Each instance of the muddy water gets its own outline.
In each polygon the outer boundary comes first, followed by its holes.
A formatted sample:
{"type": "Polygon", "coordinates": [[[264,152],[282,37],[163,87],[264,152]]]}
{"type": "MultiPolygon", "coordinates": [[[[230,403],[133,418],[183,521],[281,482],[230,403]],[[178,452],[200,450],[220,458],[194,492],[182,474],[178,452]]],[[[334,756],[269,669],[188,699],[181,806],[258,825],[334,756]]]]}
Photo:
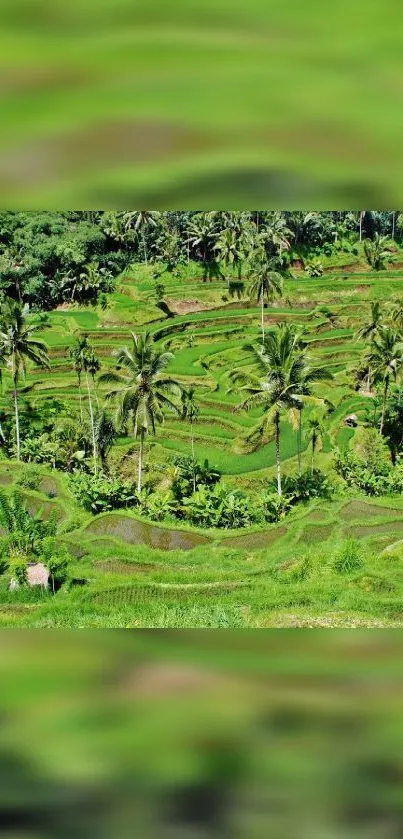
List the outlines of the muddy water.
{"type": "Polygon", "coordinates": [[[94,521],[86,528],[86,532],[95,535],[106,535],[118,538],[130,544],[145,544],[154,549],[171,550],[179,549],[190,550],[198,545],[211,543],[211,539],[200,534],[154,526],[146,522],[142,522],[127,516],[107,515],[102,518],[94,521]]]}

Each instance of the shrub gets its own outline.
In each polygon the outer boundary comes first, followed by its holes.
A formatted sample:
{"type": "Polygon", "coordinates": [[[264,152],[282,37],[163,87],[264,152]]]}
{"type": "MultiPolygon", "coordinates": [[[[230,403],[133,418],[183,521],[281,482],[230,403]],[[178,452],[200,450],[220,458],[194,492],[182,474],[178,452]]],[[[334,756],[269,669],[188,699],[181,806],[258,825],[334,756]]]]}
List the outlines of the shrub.
{"type": "Polygon", "coordinates": [[[292,504],[313,498],[330,498],[332,494],[331,486],[327,476],[318,469],[314,469],[314,471],[308,470],[302,473],[301,476],[285,476],[283,483],[284,494],[288,496],[292,504]]]}
{"type": "Polygon", "coordinates": [[[225,485],[212,488],[202,487],[189,498],[184,500],[184,505],[186,516],[192,524],[202,527],[233,528],[239,528],[249,526],[254,520],[254,514],[249,500],[245,494],[237,490],[227,490],[225,485]]]}
{"type": "Polygon", "coordinates": [[[179,501],[186,497],[190,497],[193,494],[194,480],[196,485],[196,489],[203,487],[212,487],[220,481],[221,474],[217,468],[210,465],[207,459],[202,463],[198,462],[194,462],[192,457],[187,457],[179,456],[174,459],[175,468],[175,474],[172,485],[172,490],[175,498],[179,501]]]}
{"type": "Polygon", "coordinates": [[[318,257],[315,257],[305,263],[304,269],[308,276],[313,277],[318,277],[322,276],[324,270],[323,265],[321,261],[318,257]]]}
{"type": "Polygon", "coordinates": [[[19,556],[15,556],[10,560],[8,568],[11,578],[16,580],[21,586],[27,583],[27,561],[26,557],[19,556]]]}
{"type": "Polygon", "coordinates": [[[356,539],[348,539],[341,547],[334,557],[333,566],[334,570],[339,573],[350,573],[359,569],[363,566],[364,562],[361,551],[360,544],[356,539]]]}
{"type": "Polygon", "coordinates": [[[385,494],[401,493],[403,485],[403,471],[399,464],[394,468],[392,464],[390,454],[386,443],[375,428],[359,428],[356,434],[353,450],[339,451],[335,452],[335,466],[336,470],[350,487],[355,487],[360,489],[370,496],[377,496],[385,494]]]}
{"type": "Polygon", "coordinates": [[[291,507],[291,503],[290,499],[283,495],[284,496],[279,497],[276,491],[265,491],[261,496],[260,499],[261,508],[264,521],[270,523],[274,523],[285,517],[285,516],[289,511],[291,507]]]}
{"type": "Polygon", "coordinates": [[[136,490],[133,483],[129,482],[121,482],[116,478],[112,479],[101,475],[97,476],[90,474],[80,472],[73,475],[70,480],[71,489],[79,504],[86,510],[95,514],[116,509],[127,507],[137,503],[136,490]]]}
{"type": "Polygon", "coordinates": [[[40,469],[34,465],[29,465],[24,468],[23,472],[19,475],[16,481],[17,484],[25,489],[38,490],[42,477],[40,469]]]}

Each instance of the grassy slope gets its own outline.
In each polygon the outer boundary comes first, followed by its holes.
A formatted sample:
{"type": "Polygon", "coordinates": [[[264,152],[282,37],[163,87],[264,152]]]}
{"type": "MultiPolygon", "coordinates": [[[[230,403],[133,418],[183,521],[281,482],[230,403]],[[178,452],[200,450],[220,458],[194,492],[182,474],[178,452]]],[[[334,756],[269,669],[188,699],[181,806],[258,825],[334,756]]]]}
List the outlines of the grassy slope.
{"type": "MultiPolygon", "coordinates": [[[[75,560],[75,573],[90,583],[52,598],[35,593],[9,594],[3,586],[1,592],[0,625],[212,626],[326,625],[403,623],[401,600],[400,548],[391,556],[380,552],[403,536],[401,505],[395,499],[375,505],[347,508],[338,501],[302,509],[280,526],[239,536],[211,533],[212,544],[189,551],[164,551],[76,528],[90,518],[77,511],[64,476],[57,476],[57,501],[65,515],[62,528],[69,531],[63,537],[81,557],[75,560]],[[360,571],[343,577],[332,569],[333,555],[340,541],[352,534],[365,544],[366,564],[360,571]],[[308,563],[301,563],[301,555],[308,549],[313,553],[308,563]],[[395,512],[384,514],[388,502],[395,512]]],[[[228,372],[236,366],[248,367],[252,361],[246,345],[258,336],[260,312],[241,300],[227,308],[177,316],[164,322],[151,297],[152,283],[148,271],[142,266],[126,277],[106,310],[68,308],[51,313],[51,328],[42,334],[49,346],[53,366],[50,372],[30,371],[31,400],[38,405],[51,394],[73,405],[79,403],[76,382],[65,356],[76,330],[88,331],[106,369],[113,364],[111,350],[129,339],[130,331],[148,321],[162,347],[170,347],[176,354],[169,371],[185,383],[195,382],[201,406],[201,418],[196,427],[196,454],[221,468],[226,483],[257,491],[273,473],[274,457],[273,441],[254,452],[246,449],[244,437],[258,418],[258,412],[239,414],[232,411],[240,396],[229,392],[228,372]]],[[[334,382],[317,387],[317,395],[329,397],[335,408],[318,462],[324,469],[330,463],[332,445],[348,446],[354,432],[344,426],[344,417],[353,411],[363,420],[369,400],[353,392],[347,373],[363,349],[354,337],[368,301],[398,295],[403,286],[403,272],[377,275],[340,272],[335,270],[315,281],[302,276],[286,283],[282,306],[265,311],[267,326],[284,319],[304,325],[314,360],[327,365],[335,374],[334,382]],[[337,326],[331,330],[317,307],[324,303],[338,314],[337,326]]],[[[190,428],[171,417],[148,448],[147,467],[150,475],[161,476],[161,460],[170,462],[174,454],[190,452],[190,428]]],[[[193,279],[180,281],[167,275],[163,279],[169,300],[201,300],[206,304],[225,306],[226,285],[193,279]]],[[[282,453],[285,471],[295,470],[296,436],[289,423],[282,427],[282,453]]],[[[0,481],[6,485],[17,471],[15,466],[3,464],[0,481]]],[[[119,440],[112,457],[119,460],[133,441],[119,440]]],[[[47,496],[31,493],[38,503],[47,496]]],[[[56,477],[43,470],[48,482],[56,477]]]]}

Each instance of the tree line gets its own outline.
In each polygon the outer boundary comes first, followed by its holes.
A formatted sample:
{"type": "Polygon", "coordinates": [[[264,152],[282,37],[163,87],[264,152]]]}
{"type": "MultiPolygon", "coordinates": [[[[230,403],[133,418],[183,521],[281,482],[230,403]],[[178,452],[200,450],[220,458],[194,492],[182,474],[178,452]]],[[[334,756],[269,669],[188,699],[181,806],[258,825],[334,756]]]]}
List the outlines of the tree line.
{"type": "Polygon", "coordinates": [[[201,265],[204,278],[223,276],[226,280],[242,279],[246,264],[250,273],[251,263],[267,263],[270,270],[287,269],[295,258],[313,260],[309,270],[315,273],[315,261],[323,253],[330,255],[336,250],[353,251],[358,240],[367,240],[366,251],[369,264],[376,269],[381,267],[388,253],[386,246],[387,237],[401,241],[403,233],[403,213],[399,210],[388,212],[366,211],[244,211],[240,212],[218,211],[203,212],[189,211],[156,212],[147,211],[18,212],[0,212],[0,294],[29,304],[34,310],[49,309],[66,302],[106,302],[106,295],[113,290],[117,276],[133,263],[154,263],[156,281],[161,271],[176,271],[191,260],[201,265]]]}

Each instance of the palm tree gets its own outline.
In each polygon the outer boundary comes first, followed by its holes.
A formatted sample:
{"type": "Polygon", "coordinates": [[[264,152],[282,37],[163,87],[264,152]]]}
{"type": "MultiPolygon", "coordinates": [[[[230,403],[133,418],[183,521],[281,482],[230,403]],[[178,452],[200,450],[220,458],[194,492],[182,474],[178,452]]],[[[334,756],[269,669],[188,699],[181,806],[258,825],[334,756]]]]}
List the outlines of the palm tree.
{"type": "Polygon", "coordinates": [[[403,345],[401,337],[398,332],[389,327],[384,326],[379,328],[377,336],[373,340],[368,359],[371,364],[375,381],[381,381],[383,385],[382,409],[379,430],[382,435],[384,424],[386,408],[391,376],[396,381],[397,375],[403,364],[403,345]]]}
{"type": "MultiPolygon", "coordinates": [[[[357,334],[357,338],[372,341],[378,332],[382,322],[382,309],[379,301],[375,301],[370,303],[370,315],[368,321],[362,325],[357,334]]],[[[367,372],[367,388],[369,394],[371,387],[371,367],[368,363],[367,372]]]]}
{"type": "MultiPolygon", "coordinates": [[[[88,335],[76,337],[76,343],[70,350],[70,357],[73,361],[75,370],[78,378],[80,399],[80,410],[81,420],[83,420],[82,409],[81,380],[82,373],[84,370],[86,381],[91,426],[93,453],[94,474],[97,475],[98,467],[97,448],[95,430],[94,414],[89,377],[91,374],[95,387],[95,375],[100,368],[100,364],[92,347],[88,339],[88,335]]],[[[96,392],[96,398],[98,404],[98,397],[96,392]]]]}
{"type": "Polygon", "coordinates": [[[149,433],[156,434],[156,423],[164,423],[164,409],[180,414],[180,406],[170,398],[171,395],[180,400],[181,390],[179,384],[172,379],[162,376],[173,357],[171,352],[160,352],[155,346],[152,335],[147,332],[142,335],[132,334],[132,348],[125,347],[115,352],[118,371],[123,367],[126,372],[107,372],[100,377],[100,382],[117,385],[105,398],[118,400],[118,416],[120,423],[126,425],[131,420],[133,427],[134,435],[140,442],[138,468],[138,491],[141,492],[144,442],[149,433]]]}
{"type": "Polygon", "coordinates": [[[191,430],[191,442],[193,466],[193,491],[196,491],[195,451],[194,446],[194,430],[193,426],[200,414],[200,409],[195,398],[195,389],[191,387],[187,390],[183,390],[181,398],[182,406],[182,411],[181,415],[182,419],[190,422],[191,430]]]}
{"type": "Polygon", "coordinates": [[[143,245],[145,263],[148,264],[147,250],[145,234],[146,229],[150,227],[156,227],[159,216],[159,212],[151,211],[142,210],[129,212],[124,214],[124,221],[126,232],[132,229],[141,236],[143,245]]]}
{"type": "MultiPolygon", "coordinates": [[[[244,262],[251,253],[253,242],[253,237],[250,223],[241,223],[241,219],[237,219],[237,223],[230,217],[227,222],[227,226],[222,229],[218,236],[216,243],[214,247],[218,254],[218,258],[224,263],[227,269],[231,265],[237,270],[238,280],[242,280],[242,267],[244,262]]],[[[230,284],[230,279],[228,275],[228,289],[230,284]]]]}
{"type": "Polygon", "coordinates": [[[379,235],[377,232],[373,240],[367,239],[364,243],[364,250],[367,261],[369,265],[373,270],[378,271],[383,269],[388,258],[390,259],[390,253],[385,247],[389,237],[379,235]]]}
{"type": "Polygon", "coordinates": [[[275,211],[267,220],[259,233],[259,239],[264,245],[266,250],[270,252],[274,250],[281,252],[285,250],[289,250],[293,234],[287,225],[284,215],[280,211],[275,211]]]}
{"type": "Polygon", "coordinates": [[[332,373],[324,367],[311,367],[308,359],[302,351],[301,356],[303,364],[300,370],[300,376],[298,393],[300,397],[300,401],[297,407],[298,413],[298,467],[299,477],[302,473],[302,416],[304,405],[308,402],[317,404],[326,402],[327,400],[313,396],[313,386],[316,382],[333,380],[334,377],[332,373]]]}
{"type": "Polygon", "coordinates": [[[392,300],[389,313],[390,319],[394,328],[400,331],[403,331],[403,301],[398,299],[393,301],[392,300]]]}
{"type": "Polygon", "coordinates": [[[257,298],[261,304],[261,316],[262,346],[264,343],[265,338],[264,321],[264,301],[266,297],[267,304],[271,302],[275,296],[282,296],[283,280],[281,275],[278,271],[273,269],[274,261],[257,260],[256,266],[252,275],[252,279],[250,284],[249,291],[250,295],[257,298]]]}
{"type": "Polygon", "coordinates": [[[325,429],[322,418],[317,415],[312,415],[308,421],[308,437],[312,447],[311,466],[311,474],[313,474],[314,468],[314,458],[318,445],[322,444],[325,432],[325,429]]]}
{"type": "Polygon", "coordinates": [[[95,420],[95,434],[97,449],[101,460],[102,468],[105,473],[109,473],[107,458],[115,440],[117,435],[113,422],[106,412],[105,410],[101,410],[95,420]]]}
{"type": "Polygon", "coordinates": [[[203,266],[203,279],[206,279],[208,274],[210,275],[214,268],[215,273],[219,273],[214,256],[215,218],[209,213],[197,213],[189,220],[186,232],[188,245],[200,260],[203,266]]]}
{"type": "Polygon", "coordinates": [[[304,362],[298,347],[298,337],[293,329],[288,325],[282,325],[266,335],[264,347],[257,349],[251,346],[260,375],[250,374],[234,371],[231,377],[232,381],[241,385],[241,391],[248,394],[237,410],[249,410],[261,405],[264,411],[262,419],[249,437],[255,436],[257,431],[263,436],[274,426],[278,496],[282,495],[280,443],[280,424],[281,416],[284,411],[293,413],[301,407],[300,389],[301,385],[301,374],[304,368],[304,362]]]}
{"type": "Polygon", "coordinates": [[[0,318],[0,357],[5,359],[12,376],[15,416],[17,459],[20,460],[20,433],[18,395],[18,388],[21,377],[26,378],[27,362],[31,361],[38,366],[50,368],[46,344],[41,340],[33,337],[35,333],[42,329],[41,324],[28,322],[29,307],[13,300],[8,300],[2,310],[0,318]]]}

